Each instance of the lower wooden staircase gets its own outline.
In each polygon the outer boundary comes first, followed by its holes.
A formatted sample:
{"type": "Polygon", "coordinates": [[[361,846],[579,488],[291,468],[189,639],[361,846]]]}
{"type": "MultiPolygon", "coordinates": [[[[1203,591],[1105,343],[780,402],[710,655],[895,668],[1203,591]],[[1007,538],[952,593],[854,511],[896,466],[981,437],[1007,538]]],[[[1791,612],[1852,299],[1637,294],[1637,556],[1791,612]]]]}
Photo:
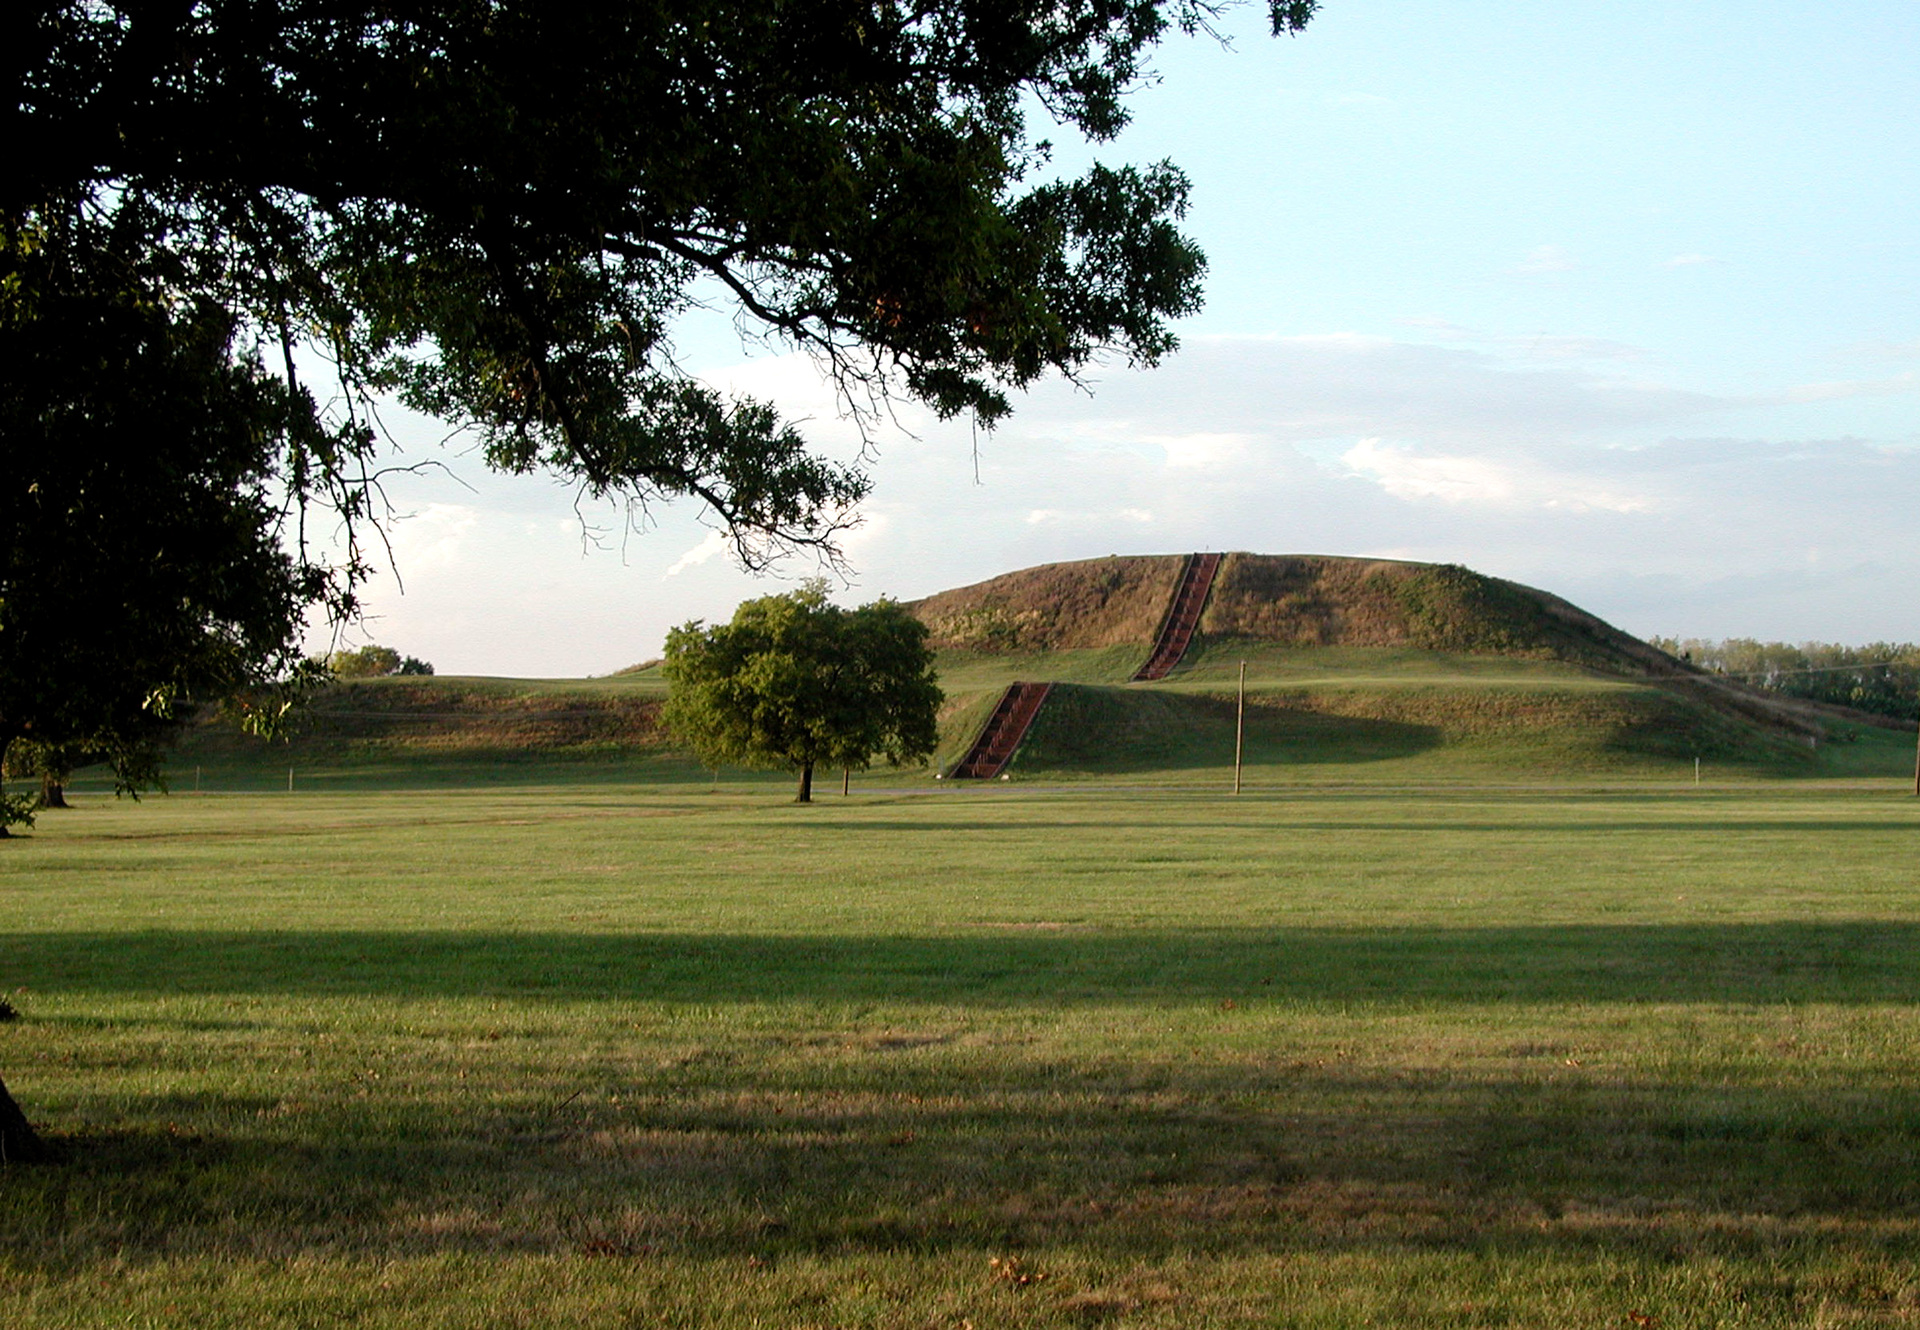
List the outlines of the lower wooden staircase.
{"type": "Polygon", "coordinates": [[[1146,662],[1132,677],[1135,682],[1163,679],[1177,666],[1184,655],[1196,630],[1222,557],[1218,552],[1190,555],[1184,567],[1181,582],[1162,627],[1153,651],[1146,662]]]}
{"type": "Polygon", "coordinates": [[[1017,750],[1052,687],[1051,683],[1015,682],[1004,693],[980,735],[949,777],[956,779],[989,779],[998,775],[1017,750]]]}

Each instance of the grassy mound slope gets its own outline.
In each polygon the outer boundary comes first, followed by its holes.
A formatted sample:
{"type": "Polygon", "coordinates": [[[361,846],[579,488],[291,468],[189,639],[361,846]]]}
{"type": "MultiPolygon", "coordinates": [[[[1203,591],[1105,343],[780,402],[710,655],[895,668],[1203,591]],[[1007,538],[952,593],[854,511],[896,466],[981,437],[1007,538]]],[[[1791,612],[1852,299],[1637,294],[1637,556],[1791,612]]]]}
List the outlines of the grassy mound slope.
{"type": "Polygon", "coordinates": [[[1115,557],[1032,567],[910,603],[908,607],[929,626],[931,643],[938,649],[991,653],[1080,650],[1151,644],[1165,615],[1183,565],[1183,555],[1115,557]]]}
{"type": "Polygon", "coordinates": [[[666,689],[657,679],[531,680],[446,676],[411,676],[342,682],[321,691],[296,715],[285,740],[263,741],[214,718],[189,729],[171,757],[174,784],[196,771],[222,789],[283,782],[291,766],[302,784],[473,783],[520,781],[537,771],[541,779],[696,779],[699,771],[677,749],[658,721],[666,689]]]}
{"type": "MultiPolygon", "coordinates": [[[[1200,628],[1202,638],[1250,639],[1290,646],[1402,648],[1563,660],[1624,674],[1669,673],[1680,663],[1551,594],[1454,566],[1334,557],[1230,553],[1222,560],[1200,628]]],[[[1038,566],[926,598],[909,606],[929,625],[935,647],[984,655],[1151,646],[1178,580],[1183,555],[1118,557],[1038,566]]]]}
{"type": "Polygon", "coordinates": [[[1679,663],[1552,594],[1455,566],[1311,556],[1274,556],[1234,553],[1224,559],[1200,627],[1205,636],[1247,638],[1295,646],[1397,647],[1567,661],[1622,674],[1667,673],[1679,663]]]}
{"type": "MultiPolygon", "coordinates": [[[[1253,780],[1485,778],[1515,775],[1684,778],[1697,757],[1717,776],[1737,771],[1752,775],[1898,775],[1912,764],[1912,739],[1880,728],[1836,729],[1829,742],[1812,745],[1647,683],[1562,676],[1553,671],[1453,677],[1429,671],[1388,674],[1388,662],[1376,662],[1367,676],[1249,680],[1244,761],[1253,780]]],[[[1011,768],[1017,776],[1073,779],[1099,776],[1224,779],[1233,757],[1235,704],[1232,691],[1195,683],[1176,689],[1058,684],[1011,768]]]]}

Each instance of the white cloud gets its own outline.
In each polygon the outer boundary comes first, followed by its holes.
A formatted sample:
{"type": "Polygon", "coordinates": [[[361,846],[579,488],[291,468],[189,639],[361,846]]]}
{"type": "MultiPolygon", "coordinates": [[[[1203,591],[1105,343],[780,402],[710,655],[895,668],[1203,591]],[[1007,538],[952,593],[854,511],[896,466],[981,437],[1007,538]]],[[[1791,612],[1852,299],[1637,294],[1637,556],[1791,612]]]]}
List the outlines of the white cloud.
{"type": "Polygon", "coordinates": [[[1483,458],[1438,456],[1421,458],[1403,449],[1382,446],[1380,439],[1368,438],[1362,440],[1340,458],[1354,472],[1372,477],[1393,497],[1409,499],[1435,498],[1448,502],[1508,502],[1514,497],[1515,487],[1507,470],[1483,458]]]}
{"type": "Polygon", "coordinates": [[[403,576],[428,573],[462,565],[469,552],[469,539],[481,519],[479,511],[470,505],[435,502],[398,518],[392,523],[390,538],[395,563],[403,576]]]}
{"type": "Polygon", "coordinates": [[[1353,473],[1372,478],[1393,497],[1412,500],[1434,499],[1453,504],[1475,504],[1581,512],[1597,510],[1620,513],[1652,512],[1662,504],[1649,495],[1633,493],[1575,470],[1558,469],[1531,458],[1515,462],[1480,456],[1421,456],[1409,449],[1384,445],[1377,439],[1363,439],[1340,458],[1353,473]]]}
{"type": "Polygon", "coordinates": [[[728,552],[729,543],[723,533],[716,530],[709,530],[700,542],[683,552],[664,572],[663,579],[675,577],[689,569],[708,563],[713,559],[728,552]]]}
{"type": "Polygon", "coordinates": [[[1725,261],[1716,257],[1699,253],[1684,253],[1665,260],[1659,266],[1666,269],[1674,269],[1686,267],[1719,264],[1725,261]]]}
{"type": "Polygon", "coordinates": [[[1155,520],[1152,510],[1135,507],[1122,507],[1109,510],[1032,509],[1027,513],[1024,520],[1028,527],[1051,526],[1075,526],[1083,528],[1105,528],[1117,521],[1130,524],[1150,524],[1155,520]]]}
{"type": "Polygon", "coordinates": [[[1195,433],[1171,436],[1152,434],[1140,435],[1143,442],[1157,446],[1163,453],[1168,467],[1178,470],[1205,470],[1216,471],[1245,465],[1249,457],[1249,436],[1232,433],[1195,433]]]}

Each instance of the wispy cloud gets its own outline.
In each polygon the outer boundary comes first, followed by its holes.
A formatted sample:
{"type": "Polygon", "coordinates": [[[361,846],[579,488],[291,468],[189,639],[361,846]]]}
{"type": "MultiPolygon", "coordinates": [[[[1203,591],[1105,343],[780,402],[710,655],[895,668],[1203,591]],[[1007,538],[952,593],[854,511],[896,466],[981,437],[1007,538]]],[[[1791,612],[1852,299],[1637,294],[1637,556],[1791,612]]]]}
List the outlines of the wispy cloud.
{"type": "Polygon", "coordinates": [[[1874,361],[1906,362],[1920,359],[1920,339],[1905,341],[1879,340],[1855,343],[1842,349],[1836,354],[1843,358],[1853,358],[1874,361]]]}
{"type": "Polygon", "coordinates": [[[726,537],[718,530],[709,530],[700,542],[682,553],[664,572],[662,579],[675,577],[689,569],[702,565],[727,552],[729,547],[726,537]]]}
{"type": "Polygon", "coordinates": [[[1340,460],[1355,474],[1373,479],[1395,498],[1574,512],[1647,513],[1664,506],[1658,497],[1623,489],[1612,479],[1598,478],[1562,463],[1557,466],[1538,458],[1501,459],[1489,456],[1423,455],[1410,448],[1387,446],[1377,439],[1364,439],[1342,455],[1340,460]]]}
{"type": "Polygon", "coordinates": [[[1517,352],[1529,359],[1565,360],[1632,360],[1644,358],[1646,353],[1642,348],[1611,339],[1554,333],[1544,329],[1533,333],[1503,333],[1471,328],[1437,316],[1414,316],[1399,320],[1400,325],[1429,331],[1441,339],[1517,352]]]}
{"type": "Polygon", "coordinates": [[[1783,394],[1783,400],[1795,403],[1828,401],[1912,392],[1920,383],[1920,371],[1909,371],[1883,378],[1816,383],[1793,386],[1783,394]]]}
{"type": "Polygon", "coordinates": [[[1134,525],[1146,525],[1154,523],[1154,513],[1148,509],[1137,507],[1122,507],[1115,509],[1100,510],[1044,508],[1030,510],[1024,519],[1028,526],[1076,526],[1084,528],[1108,529],[1116,522],[1134,525]]]}
{"type": "Polygon", "coordinates": [[[1716,257],[1700,253],[1685,253],[1668,258],[1657,266],[1667,269],[1673,269],[1696,266],[1720,264],[1725,261],[1716,257]]]}
{"type": "Polygon", "coordinates": [[[1144,435],[1142,441],[1157,446],[1163,451],[1168,467],[1178,470],[1205,470],[1238,464],[1247,458],[1252,440],[1249,435],[1233,433],[1193,433],[1180,435],[1144,435]]]}
{"type": "Polygon", "coordinates": [[[1516,274],[1529,275],[1558,273],[1576,270],[1580,265],[1565,249],[1557,245],[1544,245],[1533,248],[1523,261],[1510,270],[1516,274]]]}
{"type": "Polygon", "coordinates": [[[481,519],[480,511],[471,505],[436,503],[427,504],[392,523],[390,537],[395,563],[402,577],[460,566],[470,552],[469,541],[481,519]]]}
{"type": "Polygon", "coordinates": [[[1353,472],[1376,480],[1391,496],[1407,499],[1436,499],[1451,503],[1468,502],[1504,503],[1513,499],[1515,486],[1507,469],[1485,458],[1450,456],[1416,456],[1411,450],[1383,445],[1379,439],[1365,438],[1342,455],[1340,460],[1353,472]]]}
{"type": "MultiPolygon", "coordinates": [[[[1052,435],[1071,425],[1083,437],[1158,442],[1168,463],[1191,471],[1208,465],[1239,466],[1269,443],[1376,437],[1444,446],[1550,440],[1615,439],[1624,431],[1684,428],[1691,420],[1744,404],[1578,362],[1529,356],[1533,342],[1516,336],[1497,348],[1454,347],[1347,334],[1282,338],[1196,338],[1152,374],[1124,374],[1098,385],[1092,399],[1050,387],[1027,398],[1004,434],[1052,435]],[[1125,423],[1109,432],[1089,428],[1098,422],[1125,423]]],[[[989,457],[1002,453],[998,434],[984,446],[989,457]]]]}

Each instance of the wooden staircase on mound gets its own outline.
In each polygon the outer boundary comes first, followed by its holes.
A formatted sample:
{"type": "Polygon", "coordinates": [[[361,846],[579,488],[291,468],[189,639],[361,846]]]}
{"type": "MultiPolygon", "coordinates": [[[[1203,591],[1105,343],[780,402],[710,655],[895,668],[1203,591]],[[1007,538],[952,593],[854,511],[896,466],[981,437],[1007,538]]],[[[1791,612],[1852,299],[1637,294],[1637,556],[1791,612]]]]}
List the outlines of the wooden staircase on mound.
{"type": "Polygon", "coordinates": [[[1197,627],[1222,557],[1219,553],[1190,554],[1183,570],[1182,579],[1152,652],[1145,664],[1132,676],[1133,682],[1163,679],[1180,663],[1197,627]]]}
{"type": "Polygon", "coordinates": [[[1052,683],[1014,682],[1004,693],[978,738],[949,776],[954,779],[989,779],[998,775],[1017,750],[1052,687],[1052,683]]]}

